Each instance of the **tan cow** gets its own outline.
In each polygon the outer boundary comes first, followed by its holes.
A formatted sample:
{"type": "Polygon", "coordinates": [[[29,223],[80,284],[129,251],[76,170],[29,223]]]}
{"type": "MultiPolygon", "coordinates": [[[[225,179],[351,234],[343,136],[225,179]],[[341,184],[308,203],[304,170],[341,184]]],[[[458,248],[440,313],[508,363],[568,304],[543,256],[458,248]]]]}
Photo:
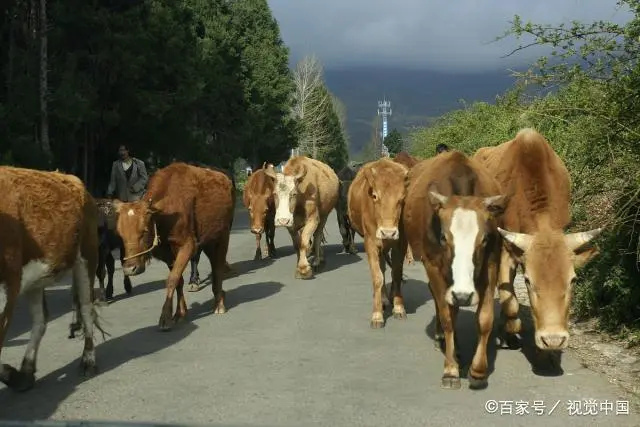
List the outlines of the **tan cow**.
{"type": "Polygon", "coordinates": [[[23,294],[27,299],[33,323],[29,342],[19,371],[9,365],[3,364],[0,373],[0,380],[12,389],[24,391],[34,386],[38,351],[47,326],[47,313],[44,296],[45,288],[56,283],[71,271],[73,300],[84,332],[84,347],[81,359],[81,368],[85,375],[93,375],[97,370],[94,342],[94,325],[101,330],[92,300],[98,256],[97,209],[94,200],[77,177],[56,172],[47,172],[4,166],[0,170],[0,192],[3,196],[0,202],[0,223],[2,243],[0,249],[0,351],[11,322],[18,294],[23,294]]]}
{"type": "Polygon", "coordinates": [[[451,151],[423,161],[411,168],[407,178],[407,192],[403,212],[403,222],[405,234],[416,258],[422,260],[436,307],[437,315],[437,338],[441,339],[444,332],[445,358],[442,386],[446,388],[457,388],[461,387],[454,335],[455,323],[459,307],[478,304],[477,313],[479,340],[469,372],[470,388],[486,387],[488,374],[487,345],[493,324],[494,312],[493,301],[497,279],[501,240],[497,228],[497,219],[502,211],[505,201],[498,184],[481,165],[457,151],[451,151]]]}
{"type": "Polygon", "coordinates": [[[564,235],[563,231],[570,221],[570,176],[564,164],[543,136],[534,130],[526,128],[518,132],[515,138],[496,147],[481,148],[475,155],[511,195],[503,219],[503,229],[498,230],[507,242],[502,250],[499,287],[502,315],[506,317],[505,328],[508,340],[513,344],[514,335],[521,331],[521,322],[518,316],[519,306],[513,287],[517,264],[522,264],[533,313],[536,346],[543,350],[555,350],[567,348],[568,342],[568,318],[573,284],[576,279],[575,269],[583,265],[598,254],[598,249],[587,244],[600,233],[601,229],[564,235]]]}
{"type": "Polygon", "coordinates": [[[379,328],[384,326],[383,303],[384,274],[386,264],[385,260],[391,251],[392,285],[390,295],[385,295],[386,302],[393,301],[393,314],[395,318],[402,319],[407,318],[401,288],[404,256],[408,246],[400,222],[402,208],[406,191],[404,182],[408,169],[402,165],[385,158],[373,162],[368,163],[359,170],[349,189],[348,198],[348,208],[350,224],[364,240],[364,245],[367,256],[373,284],[373,310],[371,320],[371,328],[379,328]]]}
{"type": "Polygon", "coordinates": [[[184,282],[182,274],[199,246],[211,261],[212,287],[214,298],[213,313],[220,314],[227,312],[224,303],[225,293],[221,287],[226,269],[226,259],[235,203],[235,195],[231,179],[223,172],[177,162],[157,171],[149,181],[147,192],[140,201],[127,203],[113,202],[118,213],[117,230],[124,242],[125,250],[123,273],[130,276],[141,274],[145,271],[145,266],[152,256],[166,263],[170,270],[166,285],[166,296],[159,322],[160,330],[170,330],[175,321],[186,317],[187,308],[183,290],[184,282]],[[177,293],[177,310],[173,316],[173,293],[177,293]]]}
{"type": "Polygon", "coordinates": [[[245,185],[243,195],[243,203],[249,212],[251,233],[255,234],[256,238],[256,249],[254,260],[259,260],[268,256],[274,258],[276,257],[276,251],[274,242],[275,230],[275,222],[274,181],[266,175],[266,163],[263,167],[253,172],[245,185]],[[265,234],[266,244],[264,255],[261,249],[261,239],[263,232],[265,234]]]}
{"type": "Polygon", "coordinates": [[[298,254],[298,259],[295,278],[308,279],[313,278],[313,271],[307,257],[307,253],[313,237],[313,267],[317,269],[324,261],[322,250],[323,231],[329,214],[336,206],[339,195],[339,180],[334,171],[327,165],[319,161],[302,156],[298,156],[289,159],[283,168],[283,173],[276,173],[272,166],[265,171],[275,182],[275,202],[276,208],[275,221],[276,227],[286,227],[291,235],[294,247],[298,254]]]}

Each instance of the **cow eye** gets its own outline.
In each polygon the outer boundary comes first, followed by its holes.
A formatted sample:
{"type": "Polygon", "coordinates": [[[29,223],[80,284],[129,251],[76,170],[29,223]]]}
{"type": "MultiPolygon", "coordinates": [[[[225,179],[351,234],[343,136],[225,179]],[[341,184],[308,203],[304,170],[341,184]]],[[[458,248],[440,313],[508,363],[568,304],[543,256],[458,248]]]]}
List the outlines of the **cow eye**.
{"type": "Polygon", "coordinates": [[[528,277],[524,277],[525,285],[526,285],[528,289],[529,288],[531,287],[531,283],[528,277]]]}
{"type": "Polygon", "coordinates": [[[447,240],[446,237],[445,233],[444,232],[440,234],[440,241],[441,245],[445,245],[447,240]]]}

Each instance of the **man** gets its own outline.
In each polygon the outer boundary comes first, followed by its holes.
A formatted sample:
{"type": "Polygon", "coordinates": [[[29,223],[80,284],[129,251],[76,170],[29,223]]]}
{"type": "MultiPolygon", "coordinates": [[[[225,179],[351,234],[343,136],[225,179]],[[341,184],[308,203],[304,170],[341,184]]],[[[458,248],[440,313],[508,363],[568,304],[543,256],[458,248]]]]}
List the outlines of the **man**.
{"type": "Polygon", "coordinates": [[[436,155],[441,153],[450,151],[450,149],[446,144],[442,143],[441,143],[436,146],[436,155]]]}
{"type": "Polygon", "coordinates": [[[110,180],[107,191],[107,197],[114,197],[124,202],[130,202],[139,200],[144,194],[148,180],[148,176],[144,162],[136,158],[130,156],[128,147],[124,144],[119,147],[118,152],[120,159],[113,162],[110,180]]]}

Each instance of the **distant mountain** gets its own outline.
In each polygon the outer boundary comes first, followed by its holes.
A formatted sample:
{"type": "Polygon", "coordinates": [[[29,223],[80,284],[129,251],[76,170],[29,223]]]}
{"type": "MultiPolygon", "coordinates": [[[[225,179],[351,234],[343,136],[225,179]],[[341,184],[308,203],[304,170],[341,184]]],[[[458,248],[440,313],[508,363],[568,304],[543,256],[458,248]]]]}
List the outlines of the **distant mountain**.
{"type": "Polygon", "coordinates": [[[377,114],[377,102],[385,97],[391,101],[392,114],[389,120],[389,130],[396,128],[403,133],[407,133],[411,128],[426,125],[429,120],[455,109],[461,108],[460,99],[468,102],[479,101],[493,102],[496,97],[513,85],[514,80],[507,71],[491,72],[472,74],[447,74],[430,71],[395,68],[348,68],[346,69],[325,69],[325,79],[329,90],[339,97],[347,108],[348,129],[351,141],[350,152],[355,155],[370,140],[372,132],[372,123],[377,114]]]}

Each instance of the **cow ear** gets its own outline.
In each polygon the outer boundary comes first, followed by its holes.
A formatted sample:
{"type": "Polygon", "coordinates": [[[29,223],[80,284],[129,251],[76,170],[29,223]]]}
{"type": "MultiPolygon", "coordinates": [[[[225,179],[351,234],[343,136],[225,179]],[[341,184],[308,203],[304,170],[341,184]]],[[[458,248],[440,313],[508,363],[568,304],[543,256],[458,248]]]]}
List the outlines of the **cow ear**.
{"type": "Polygon", "coordinates": [[[594,258],[599,255],[600,252],[597,246],[593,245],[594,246],[588,246],[583,249],[579,251],[574,251],[574,268],[578,269],[582,267],[594,258]]]}

